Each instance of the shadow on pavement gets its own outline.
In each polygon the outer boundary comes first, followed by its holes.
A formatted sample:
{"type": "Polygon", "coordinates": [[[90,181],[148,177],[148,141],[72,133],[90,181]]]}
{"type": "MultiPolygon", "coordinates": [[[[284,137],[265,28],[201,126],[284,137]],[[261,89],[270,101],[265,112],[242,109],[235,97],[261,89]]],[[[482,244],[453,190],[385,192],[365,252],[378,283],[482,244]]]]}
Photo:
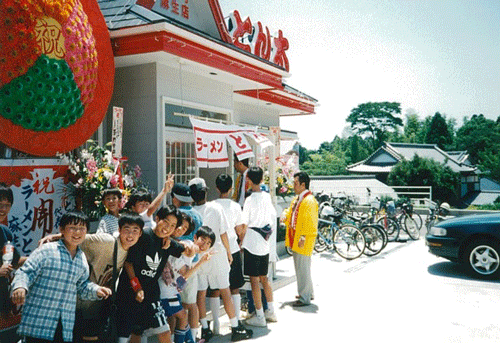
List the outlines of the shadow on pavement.
{"type": "MultiPolygon", "coordinates": [[[[271,330],[267,327],[256,327],[248,325],[245,325],[245,327],[252,330],[253,334],[252,339],[254,339],[268,335],[271,330]]],[[[232,342],[231,339],[231,333],[227,333],[229,334],[221,335],[217,335],[210,339],[209,343],[215,343],[232,342]]]]}
{"type": "Polygon", "coordinates": [[[441,262],[436,264],[428,266],[428,272],[433,275],[458,279],[479,281],[488,282],[493,282],[500,283],[500,280],[484,280],[477,278],[475,278],[468,274],[464,266],[458,263],[450,262],[441,262]]]}
{"type": "Polygon", "coordinates": [[[280,309],[282,309],[286,307],[289,307],[296,311],[304,313],[317,313],[319,308],[316,304],[312,303],[309,305],[301,307],[293,307],[292,304],[296,302],[294,301],[287,301],[289,302],[284,302],[280,305],[280,309]]]}

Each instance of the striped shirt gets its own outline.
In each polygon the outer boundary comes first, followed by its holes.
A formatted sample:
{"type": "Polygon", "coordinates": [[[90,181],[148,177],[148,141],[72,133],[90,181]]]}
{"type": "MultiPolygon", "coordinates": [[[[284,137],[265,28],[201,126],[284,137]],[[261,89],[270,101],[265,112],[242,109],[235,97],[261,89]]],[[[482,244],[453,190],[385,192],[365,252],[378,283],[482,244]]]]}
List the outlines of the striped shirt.
{"type": "Polygon", "coordinates": [[[83,299],[90,300],[98,300],[97,293],[99,286],[89,281],[89,267],[84,254],[79,247],[73,259],[62,240],[57,242],[48,243],[37,249],[31,254],[24,264],[16,273],[12,285],[12,289],[23,288],[27,290],[27,295],[18,332],[21,335],[47,340],[53,340],[59,320],[62,322],[64,342],[72,342],[77,294],[83,299]]]}
{"type": "Polygon", "coordinates": [[[105,214],[101,219],[97,230],[96,233],[107,233],[113,235],[118,232],[119,224],[118,225],[118,220],[119,218],[114,216],[110,214],[105,214]]]}

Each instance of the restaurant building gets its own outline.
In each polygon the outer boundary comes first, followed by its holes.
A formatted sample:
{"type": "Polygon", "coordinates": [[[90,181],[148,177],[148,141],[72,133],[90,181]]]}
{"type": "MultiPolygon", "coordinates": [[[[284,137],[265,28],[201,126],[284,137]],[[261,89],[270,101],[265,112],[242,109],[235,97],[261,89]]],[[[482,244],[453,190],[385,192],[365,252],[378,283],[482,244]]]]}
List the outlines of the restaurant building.
{"type": "MultiPolygon", "coordinates": [[[[284,80],[289,77],[288,42],[281,30],[275,35],[259,21],[241,17],[238,11],[223,14],[217,0],[195,1],[154,1],[98,0],[99,4],[109,30],[115,59],[115,86],[110,105],[110,112],[103,124],[99,139],[102,143],[111,137],[112,122],[111,109],[114,105],[123,108],[123,152],[133,163],[141,166],[144,177],[153,189],[160,190],[169,171],[175,173],[177,182],[184,182],[197,175],[213,182],[218,172],[232,172],[232,153],[239,143],[244,144],[246,140],[236,142],[226,135],[227,140],[195,137],[190,117],[224,125],[236,125],[244,129],[250,128],[267,136],[275,147],[270,155],[279,156],[279,139],[297,139],[296,134],[280,131],[280,116],[313,115],[318,101],[285,84],[284,80]],[[227,155],[214,155],[223,148],[227,155]],[[197,155],[202,149],[206,150],[203,158],[197,155]]],[[[254,161],[261,156],[259,146],[255,140],[247,139],[255,156],[254,161]]],[[[208,131],[201,127],[200,132],[208,131]]]]}

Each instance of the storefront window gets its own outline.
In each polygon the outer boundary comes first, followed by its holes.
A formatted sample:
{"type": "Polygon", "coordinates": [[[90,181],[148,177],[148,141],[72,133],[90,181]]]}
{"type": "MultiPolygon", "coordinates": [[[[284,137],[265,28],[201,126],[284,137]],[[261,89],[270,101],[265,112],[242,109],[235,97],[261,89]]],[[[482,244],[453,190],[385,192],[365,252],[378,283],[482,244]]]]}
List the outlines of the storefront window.
{"type": "Polygon", "coordinates": [[[165,103],[165,122],[166,126],[173,126],[177,127],[190,128],[192,127],[188,116],[199,117],[223,122],[227,122],[228,118],[228,114],[219,113],[217,112],[182,106],[174,105],[169,103],[165,103]]]}
{"type": "Polygon", "coordinates": [[[182,142],[179,141],[175,142],[166,141],[166,172],[175,174],[175,182],[185,183],[195,177],[196,171],[195,148],[194,143],[182,142]]]}

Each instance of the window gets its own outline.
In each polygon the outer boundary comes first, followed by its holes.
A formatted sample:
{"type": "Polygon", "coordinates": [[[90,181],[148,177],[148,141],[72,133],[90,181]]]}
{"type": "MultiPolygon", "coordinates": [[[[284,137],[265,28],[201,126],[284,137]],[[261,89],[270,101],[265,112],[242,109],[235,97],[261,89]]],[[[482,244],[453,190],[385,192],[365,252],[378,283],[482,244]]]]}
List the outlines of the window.
{"type": "Polygon", "coordinates": [[[175,183],[186,183],[196,176],[196,169],[195,148],[194,143],[175,141],[166,141],[166,172],[175,174],[175,183]]]}
{"type": "Polygon", "coordinates": [[[221,113],[214,111],[189,107],[181,106],[168,103],[165,103],[165,122],[166,126],[170,126],[188,128],[192,128],[191,124],[188,117],[189,115],[202,118],[206,118],[214,120],[223,122],[227,122],[228,118],[228,114],[221,113]],[[180,115],[178,114],[186,114],[184,115],[180,115]]]}

